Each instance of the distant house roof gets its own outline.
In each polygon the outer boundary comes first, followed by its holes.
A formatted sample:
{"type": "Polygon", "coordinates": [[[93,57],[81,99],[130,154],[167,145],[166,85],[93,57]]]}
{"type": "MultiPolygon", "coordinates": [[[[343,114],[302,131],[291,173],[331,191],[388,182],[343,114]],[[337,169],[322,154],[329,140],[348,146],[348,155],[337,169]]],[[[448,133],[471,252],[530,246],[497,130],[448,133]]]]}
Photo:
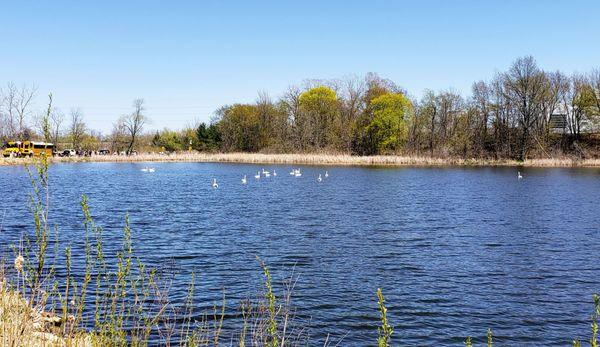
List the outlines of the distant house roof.
{"type": "Polygon", "coordinates": [[[566,114],[553,114],[550,116],[550,120],[549,122],[551,129],[565,129],[567,126],[567,118],[566,114]]]}

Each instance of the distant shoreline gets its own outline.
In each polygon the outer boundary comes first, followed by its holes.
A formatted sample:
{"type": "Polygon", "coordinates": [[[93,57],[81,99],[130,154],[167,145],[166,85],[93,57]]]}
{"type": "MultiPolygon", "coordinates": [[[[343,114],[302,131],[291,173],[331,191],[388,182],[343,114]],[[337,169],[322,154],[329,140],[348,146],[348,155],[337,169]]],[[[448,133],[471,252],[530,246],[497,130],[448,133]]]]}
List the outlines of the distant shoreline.
{"type": "MultiPolygon", "coordinates": [[[[392,167],[429,166],[458,166],[462,167],[475,166],[479,167],[492,166],[507,166],[514,167],[518,166],[533,167],[600,167],[600,159],[589,159],[579,160],[568,158],[530,159],[523,162],[511,160],[445,158],[439,158],[412,156],[363,156],[316,154],[271,154],[249,153],[182,153],[173,155],[143,154],[132,156],[115,156],[111,155],[86,157],[53,157],[51,163],[105,162],[125,162],[129,163],[138,162],[205,162],[228,163],[310,165],[353,166],[388,166],[392,167]]],[[[31,159],[17,158],[0,158],[0,166],[13,165],[26,165],[31,163],[31,159]]]]}

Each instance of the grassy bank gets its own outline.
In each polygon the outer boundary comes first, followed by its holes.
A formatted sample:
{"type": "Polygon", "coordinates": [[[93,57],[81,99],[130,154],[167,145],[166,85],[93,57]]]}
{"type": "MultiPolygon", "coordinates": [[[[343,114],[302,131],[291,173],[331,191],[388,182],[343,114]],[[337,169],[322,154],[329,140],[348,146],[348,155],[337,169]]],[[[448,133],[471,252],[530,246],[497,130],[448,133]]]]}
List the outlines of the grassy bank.
{"type": "MultiPolygon", "coordinates": [[[[448,158],[442,158],[411,156],[357,156],[338,154],[271,154],[249,153],[204,153],[195,152],[191,153],[182,153],[170,155],[151,154],[142,154],[134,156],[114,156],[70,157],[56,157],[51,159],[52,163],[71,162],[213,162],[236,163],[269,164],[360,166],[503,166],[547,167],[600,167],[600,159],[583,159],[563,158],[531,159],[521,162],[514,160],[508,160],[448,158]]],[[[19,158],[0,158],[0,165],[25,165],[31,163],[31,159],[19,158]]]]}

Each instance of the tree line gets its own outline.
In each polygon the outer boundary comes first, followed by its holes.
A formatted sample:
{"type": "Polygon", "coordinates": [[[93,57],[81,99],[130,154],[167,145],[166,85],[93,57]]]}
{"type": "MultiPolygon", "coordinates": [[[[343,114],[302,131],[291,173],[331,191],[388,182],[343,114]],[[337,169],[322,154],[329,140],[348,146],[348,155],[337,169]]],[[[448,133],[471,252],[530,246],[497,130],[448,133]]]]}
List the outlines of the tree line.
{"type": "Polygon", "coordinates": [[[597,130],[600,123],[600,69],[588,73],[567,75],[559,71],[543,71],[532,57],[517,58],[506,71],[500,72],[488,80],[473,83],[470,95],[465,97],[455,90],[427,91],[418,99],[410,96],[406,90],[392,81],[373,74],[339,80],[310,80],[299,86],[292,86],[276,99],[262,92],[253,103],[235,103],[219,108],[209,124],[203,123],[177,130],[166,129],[151,133],[143,131],[147,120],[143,99],[134,100],[132,112],[115,122],[112,132],[105,136],[86,128],[79,109],[72,110],[69,116],[69,127],[60,127],[65,116],[52,109],[52,98],[45,114],[46,128],[39,122],[26,122],[30,114],[28,107],[35,94],[35,87],[9,85],[0,91],[0,135],[3,139],[41,137],[54,142],[67,141],[74,147],[93,147],[101,143],[108,144],[113,150],[130,152],[141,147],[169,151],[192,150],[209,151],[289,153],[294,152],[319,152],[364,155],[390,154],[524,159],[528,157],[547,157],[564,155],[595,156],[600,148],[597,130]]]}
{"type": "MultiPolygon", "coordinates": [[[[597,133],[600,125],[600,70],[568,76],[560,71],[543,71],[532,57],[526,56],[515,60],[506,71],[498,73],[489,80],[473,82],[470,96],[464,97],[456,90],[426,91],[420,99],[413,98],[400,86],[375,74],[368,74],[363,78],[326,81],[307,81],[303,87],[291,87],[275,100],[261,92],[254,103],[236,103],[221,107],[210,125],[214,135],[200,139],[211,148],[229,152],[273,152],[277,153],[308,152],[346,153],[360,155],[394,154],[413,155],[524,159],[529,156],[546,157],[565,155],[597,156],[600,143],[597,133]]],[[[155,133],[155,144],[168,138],[175,139],[177,134],[169,131],[155,133]]]]}
{"type": "Polygon", "coordinates": [[[115,151],[130,153],[137,147],[144,144],[144,138],[148,136],[143,133],[145,124],[150,120],[144,115],[144,99],[137,99],[133,101],[133,112],[120,116],[113,126],[113,131],[108,135],[103,135],[98,131],[91,129],[86,125],[83,112],[80,108],[73,108],[67,115],[53,106],[53,94],[48,94],[47,109],[37,112],[30,107],[37,92],[35,85],[25,85],[18,87],[11,82],[4,88],[0,88],[0,141],[4,142],[11,141],[37,140],[61,145],[65,148],[70,148],[83,151],[96,151],[107,146],[115,151]]]}

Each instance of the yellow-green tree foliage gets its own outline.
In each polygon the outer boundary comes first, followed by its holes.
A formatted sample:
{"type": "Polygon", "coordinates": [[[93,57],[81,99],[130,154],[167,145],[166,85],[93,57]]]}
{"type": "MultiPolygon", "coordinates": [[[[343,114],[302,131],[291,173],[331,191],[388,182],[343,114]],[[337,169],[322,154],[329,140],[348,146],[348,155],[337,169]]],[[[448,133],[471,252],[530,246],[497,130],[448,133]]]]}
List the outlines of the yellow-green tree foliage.
{"type": "Polygon", "coordinates": [[[411,101],[400,93],[387,93],[374,98],[371,102],[371,108],[373,113],[371,122],[367,127],[367,131],[371,134],[372,138],[376,144],[377,148],[380,153],[393,152],[400,150],[405,143],[408,135],[408,119],[413,115],[413,109],[411,101]]]}
{"type": "Polygon", "coordinates": [[[325,86],[319,86],[310,89],[302,93],[299,97],[299,104],[300,110],[298,119],[296,119],[296,124],[302,143],[307,147],[311,147],[319,149],[334,146],[339,138],[340,129],[341,127],[339,113],[339,102],[335,91],[325,86]]]}
{"type": "Polygon", "coordinates": [[[222,143],[225,150],[232,151],[237,151],[254,152],[259,150],[259,132],[260,128],[258,111],[256,105],[242,104],[235,104],[233,105],[224,107],[218,111],[220,119],[218,124],[219,126],[219,131],[222,135],[222,143]]]}
{"type": "Polygon", "coordinates": [[[169,152],[172,152],[182,150],[184,147],[181,137],[179,133],[165,128],[161,132],[156,134],[153,139],[152,142],[153,145],[169,152]]]}

